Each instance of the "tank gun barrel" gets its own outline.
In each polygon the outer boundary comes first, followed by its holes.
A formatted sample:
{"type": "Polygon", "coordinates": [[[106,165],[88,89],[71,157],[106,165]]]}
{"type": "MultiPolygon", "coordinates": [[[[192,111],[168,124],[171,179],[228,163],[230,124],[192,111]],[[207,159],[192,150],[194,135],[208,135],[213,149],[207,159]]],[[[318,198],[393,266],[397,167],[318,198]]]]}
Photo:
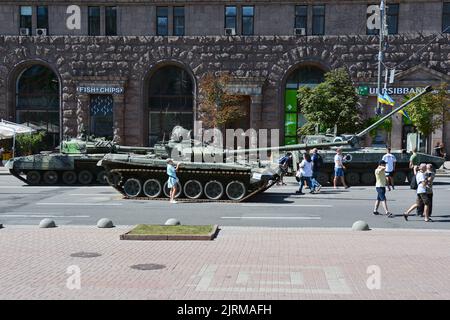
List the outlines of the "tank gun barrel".
{"type": "Polygon", "coordinates": [[[410,99],[403,104],[384,116],[376,122],[370,126],[354,136],[358,138],[360,138],[383,123],[385,120],[389,118],[396,113],[400,111],[410,104],[424,95],[432,91],[432,86],[427,86],[424,91],[420,93],[414,97],[410,99]]]}
{"type": "Polygon", "coordinates": [[[150,152],[154,151],[154,148],[148,147],[142,147],[130,146],[116,145],[115,148],[117,152],[130,152],[139,153],[146,152],[150,152]]]}
{"type": "Polygon", "coordinates": [[[323,143],[307,144],[296,144],[283,146],[273,147],[246,149],[230,150],[226,150],[226,155],[234,155],[248,153],[252,153],[272,151],[296,151],[306,149],[318,148],[318,149],[331,147],[336,146],[343,146],[351,143],[348,141],[338,141],[336,142],[323,143]]]}

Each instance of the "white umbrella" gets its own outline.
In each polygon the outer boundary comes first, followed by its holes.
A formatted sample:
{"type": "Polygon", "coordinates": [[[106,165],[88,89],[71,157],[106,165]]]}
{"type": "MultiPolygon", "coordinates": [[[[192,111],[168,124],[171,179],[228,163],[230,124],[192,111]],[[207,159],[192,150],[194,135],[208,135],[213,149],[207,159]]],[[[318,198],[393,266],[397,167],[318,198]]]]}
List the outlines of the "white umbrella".
{"type": "Polygon", "coordinates": [[[7,121],[2,119],[0,123],[0,139],[6,139],[13,138],[13,156],[14,158],[16,134],[20,134],[28,133],[30,134],[37,131],[27,126],[23,125],[22,125],[7,121]]]}

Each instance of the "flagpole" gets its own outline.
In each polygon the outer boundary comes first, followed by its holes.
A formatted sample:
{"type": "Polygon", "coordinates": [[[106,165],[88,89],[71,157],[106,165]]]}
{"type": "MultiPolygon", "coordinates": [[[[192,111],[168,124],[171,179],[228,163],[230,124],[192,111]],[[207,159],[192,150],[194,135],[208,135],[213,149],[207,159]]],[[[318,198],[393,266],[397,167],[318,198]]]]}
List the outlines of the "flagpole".
{"type": "MultiPolygon", "coordinates": [[[[382,93],[381,92],[382,72],[383,53],[384,31],[384,18],[385,4],[384,0],[381,0],[380,7],[380,26],[379,37],[380,41],[379,43],[378,64],[378,71],[377,96],[382,93]]],[[[377,105],[376,114],[381,114],[380,103],[379,99],[377,97],[377,105]]]]}

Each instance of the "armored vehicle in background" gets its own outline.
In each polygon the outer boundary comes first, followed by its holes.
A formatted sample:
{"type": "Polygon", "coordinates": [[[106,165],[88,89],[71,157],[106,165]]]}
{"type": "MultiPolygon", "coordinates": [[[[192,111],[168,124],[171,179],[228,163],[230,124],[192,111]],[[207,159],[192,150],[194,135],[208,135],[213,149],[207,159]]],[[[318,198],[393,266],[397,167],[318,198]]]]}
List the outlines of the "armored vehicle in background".
{"type": "Polygon", "coordinates": [[[38,154],[14,158],[8,161],[6,165],[12,175],[30,185],[53,185],[57,184],[68,185],[76,185],[107,184],[105,177],[105,170],[97,166],[97,162],[102,159],[104,155],[108,153],[127,152],[147,152],[153,150],[150,148],[130,147],[120,146],[111,141],[107,141],[103,139],[96,139],[79,137],[63,141],[60,145],[60,152],[57,153],[45,152],[38,154]]]}
{"type": "MultiPolygon", "coordinates": [[[[202,142],[190,139],[190,135],[179,135],[184,130],[179,127],[174,128],[170,141],[155,145],[154,151],[145,155],[121,154],[108,154],[97,164],[106,169],[108,182],[127,198],[150,199],[169,198],[169,190],[167,186],[166,158],[176,158],[181,164],[177,174],[179,180],[178,191],[176,197],[184,196],[189,199],[197,201],[202,198],[211,201],[225,200],[239,202],[247,199],[273,186],[280,178],[281,170],[278,164],[270,161],[264,162],[257,158],[250,158],[250,155],[261,154],[261,152],[281,152],[304,150],[309,150],[313,148],[324,149],[338,146],[357,145],[361,137],[418,98],[431,91],[431,87],[427,87],[425,91],[410,100],[358,134],[334,141],[317,141],[310,143],[264,148],[233,150],[215,148],[202,142]],[[238,161],[243,154],[243,161],[238,161]]],[[[404,158],[399,157],[399,162],[404,158]]]]}

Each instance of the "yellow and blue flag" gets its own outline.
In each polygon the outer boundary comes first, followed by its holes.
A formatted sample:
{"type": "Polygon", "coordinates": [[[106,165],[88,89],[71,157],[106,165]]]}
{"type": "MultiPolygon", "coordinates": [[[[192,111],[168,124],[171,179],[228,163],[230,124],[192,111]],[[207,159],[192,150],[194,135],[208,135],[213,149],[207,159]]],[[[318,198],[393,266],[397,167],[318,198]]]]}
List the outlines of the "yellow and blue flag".
{"type": "Polygon", "coordinates": [[[403,109],[398,112],[398,113],[402,114],[404,116],[410,121],[412,121],[409,116],[407,112],[405,112],[407,111],[403,109]]]}
{"type": "Polygon", "coordinates": [[[379,103],[384,104],[388,104],[388,103],[385,99],[384,95],[380,94],[379,93],[377,98],[379,103]]]}
{"type": "Polygon", "coordinates": [[[391,106],[394,106],[395,105],[395,101],[386,93],[384,95],[384,100],[388,103],[385,103],[391,106]]]}

